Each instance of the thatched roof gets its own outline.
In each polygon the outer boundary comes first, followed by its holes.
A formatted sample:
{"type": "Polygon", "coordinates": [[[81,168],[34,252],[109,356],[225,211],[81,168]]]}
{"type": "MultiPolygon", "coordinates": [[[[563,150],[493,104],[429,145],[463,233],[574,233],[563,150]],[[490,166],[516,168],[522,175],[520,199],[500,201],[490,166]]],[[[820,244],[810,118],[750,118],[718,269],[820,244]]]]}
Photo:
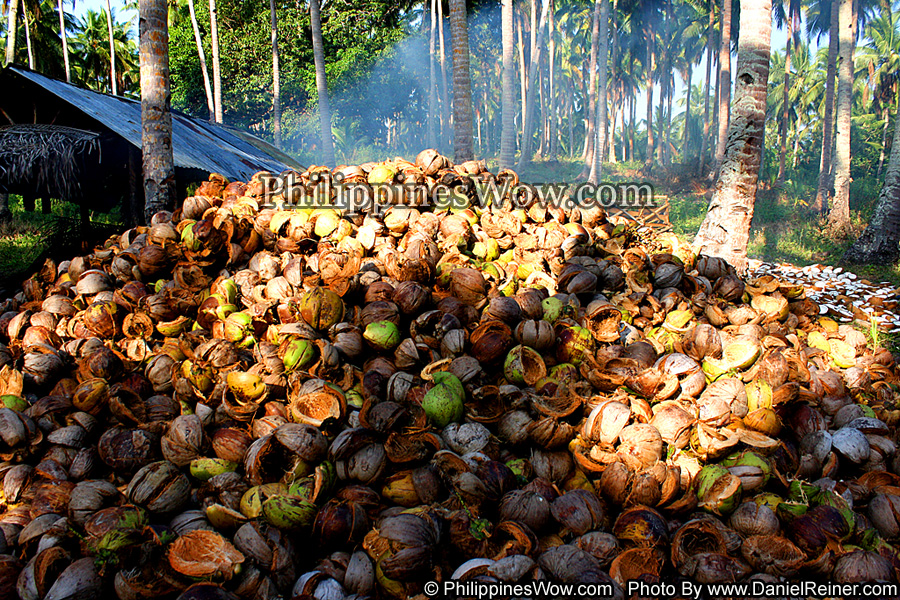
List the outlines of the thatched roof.
{"type": "MultiPolygon", "coordinates": [[[[114,133],[135,148],[141,149],[141,102],[132,99],[104,94],[72,85],[31,71],[23,67],[9,65],[0,72],[0,88],[5,92],[0,98],[0,122],[5,118],[13,124],[46,122],[92,131],[114,133]]],[[[266,142],[242,132],[238,135],[229,128],[173,111],[173,152],[176,169],[192,170],[195,175],[216,172],[230,178],[247,180],[255,171],[266,170],[277,173],[289,168],[303,168],[288,156],[266,142]]]]}
{"type": "Polygon", "coordinates": [[[0,127],[0,182],[31,181],[36,189],[47,190],[55,197],[66,199],[80,198],[82,193],[81,182],[85,157],[100,152],[99,133],[57,125],[30,124],[0,127]]]}

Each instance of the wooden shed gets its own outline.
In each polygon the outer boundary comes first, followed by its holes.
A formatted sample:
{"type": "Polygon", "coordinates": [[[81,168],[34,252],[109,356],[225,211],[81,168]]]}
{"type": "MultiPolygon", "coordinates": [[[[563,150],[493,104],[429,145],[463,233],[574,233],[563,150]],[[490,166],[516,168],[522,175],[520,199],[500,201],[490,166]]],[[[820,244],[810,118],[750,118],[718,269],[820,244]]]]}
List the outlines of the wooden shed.
{"type": "MultiPolygon", "coordinates": [[[[25,198],[58,198],[80,204],[82,208],[105,211],[124,201],[123,217],[129,219],[143,203],[141,177],[141,106],[138,100],[96,92],[41,75],[21,66],[11,65],[0,71],[0,186],[0,192],[21,194],[25,198]]],[[[270,144],[245,132],[173,111],[173,151],[179,197],[183,197],[188,184],[207,178],[210,173],[219,173],[231,179],[248,180],[254,172],[263,170],[279,173],[287,169],[303,169],[293,159],[270,144]]]]}

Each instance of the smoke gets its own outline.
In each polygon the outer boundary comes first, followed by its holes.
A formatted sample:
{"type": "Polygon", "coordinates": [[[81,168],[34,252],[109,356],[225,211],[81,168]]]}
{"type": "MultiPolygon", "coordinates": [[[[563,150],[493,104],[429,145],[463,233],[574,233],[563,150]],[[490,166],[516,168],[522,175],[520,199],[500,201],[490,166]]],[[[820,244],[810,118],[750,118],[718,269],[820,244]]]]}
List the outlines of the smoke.
{"type": "MultiPolygon", "coordinates": [[[[429,103],[430,88],[429,53],[430,32],[428,14],[422,15],[421,5],[417,13],[408,17],[407,35],[391,47],[384,50],[371,66],[360,69],[359,74],[346,83],[329,81],[329,90],[337,162],[357,163],[399,155],[410,158],[428,145],[428,127],[430,114],[435,121],[438,134],[436,147],[443,153],[452,154],[451,100],[453,95],[453,71],[449,17],[443,19],[445,47],[446,97],[443,93],[437,30],[435,34],[434,75],[437,102],[429,103]],[[446,104],[442,129],[442,102],[446,104]]],[[[484,119],[499,106],[500,9],[497,4],[469,13],[470,71],[476,117],[484,119]]],[[[318,117],[314,101],[298,125],[298,136],[293,141],[302,162],[320,162],[318,117]]]]}

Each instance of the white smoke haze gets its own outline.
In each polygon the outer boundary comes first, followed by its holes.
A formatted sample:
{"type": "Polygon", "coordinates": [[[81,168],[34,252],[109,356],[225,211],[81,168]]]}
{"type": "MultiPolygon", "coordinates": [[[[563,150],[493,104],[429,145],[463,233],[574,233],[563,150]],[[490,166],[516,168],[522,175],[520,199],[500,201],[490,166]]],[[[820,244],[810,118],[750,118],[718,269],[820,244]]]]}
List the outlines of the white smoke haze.
{"type": "MultiPolygon", "coordinates": [[[[418,152],[428,146],[428,117],[433,112],[438,133],[436,149],[452,157],[452,120],[445,120],[441,136],[441,101],[446,102],[445,116],[452,118],[452,57],[449,18],[444,16],[446,96],[443,95],[437,31],[435,36],[434,72],[437,95],[435,106],[429,106],[429,19],[420,6],[406,17],[407,36],[382,54],[364,76],[347,85],[329,80],[329,90],[336,158],[339,163],[354,164],[397,156],[413,159],[418,152]]],[[[495,119],[497,148],[486,158],[492,158],[499,150],[499,110],[500,96],[499,75],[500,9],[499,4],[470,12],[468,24],[470,41],[473,106],[484,124],[487,112],[496,110],[495,119]],[[493,57],[490,50],[493,43],[493,57]]],[[[303,164],[321,164],[317,103],[314,96],[300,115],[296,135],[287,142],[303,164]]],[[[483,139],[488,137],[484,130],[483,139]]]]}

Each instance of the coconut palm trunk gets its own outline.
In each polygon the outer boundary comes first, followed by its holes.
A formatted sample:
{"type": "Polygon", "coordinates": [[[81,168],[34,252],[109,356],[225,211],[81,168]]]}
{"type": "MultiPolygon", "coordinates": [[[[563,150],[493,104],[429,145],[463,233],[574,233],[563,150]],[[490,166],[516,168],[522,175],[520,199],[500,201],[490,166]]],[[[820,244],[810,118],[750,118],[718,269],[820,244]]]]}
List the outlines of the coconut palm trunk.
{"type": "Polygon", "coordinates": [[[824,214],[828,198],[831,194],[831,166],[834,136],[834,110],[836,69],[839,45],[838,27],[839,17],[839,0],[832,0],[830,20],[828,65],[826,75],[826,84],[820,164],[816,195],[812,207],[815,213],[824,214]]]}
{"type": "Polygon", "coordinates": [[[607,94],[608,90],[609,20],[610,5],[608,0],[600,0],[601,8],[599,18],[599,44],[598,57],[599,65],[597,99],[597,123],[596,127],[597,133],[596,145],[593,157],[593,162],[588,180],[592,183],[598,183],[601,177],[602,161],[605,155],[608,132],[608,113],[607,94]]]}
{"type": "Polygon", "coordinates": [[[272,49],[273,77],[273,136],[276,147],[280,149],[282,147],[281,128],[281,109],[280,76],[277,23],[277,16],[275,4],[275,0],[270,0],[271,45],[272,49]]]}
{"type": "Polygon", "coordinates": [[[585,164],[578,178],[584,179],[588,177],[593,163],[593,156],[596,137],[596,113],[597,65],[599,49],[599,41],[601,6],[601,0],[595,0],[592,16],[591,43],[589,66],[589,80],[587,96],[585,100],[587,117],[585,134],[586,138],[585,155],[585,164]]]}
{"type": "Polygon", "coordinates": [[[34,54],[32,45],[29,19],[26,5],[23,8],[23,19],[25,27],[26,46],[27,50],[29,69],[34,70],[35,66],[34,54]]]}
{"type": "Polygon", "coordinates": [[[883,127],[881,148],[878,165],[876,172],[876,179],[880,179],[883,168],[887,148],[888,132],[890,122],[889,115],[889,107],[888,109],[889,102],[885,102],[883,105],[882,116],[884,123],[883,127]]]}
{"type": "Polygon", "coordinates": [[[430,31],[428,55],[429,59],[429,82],[427,136],[429,148],[435,148],[437,145],[437,128],[436,124],[439,110],[435,69],[436,19],[436,6],[437,0],[430,0],[430,31]]]}
{"type": "Polygon", "coordinates": [[[166,0],[139,0],[140,24],[140,59],[143,173],[144,177],[144,218],[147,223],[155,213],[172,207],[175,189],[175,183],[172,141],[172,121],[170,107],[167,12],[166,0]]]}
{"type": "Polygon", "coordinates": [[[8,18],[7,27],[7,43],[5,61],[5,65],[14,62],[15,58],[15,52],[17,25],[17,21],[19,6],[19,0],[10,0],[7,17],[8,18]]]}
{"type": "Polygon", "coordinates": [[[711,79],[711,67],[713,60],[713,56],[712,52],[713,46],[714,16],[714,10],[715,4],[714,0],[709,0],[709,18],[707,32],[707,48],[704,99],[703,131],[700,142],[699,157],[697,173],[698,177],[704,175],[706,160],[706,154],[707,142],[709,134],[710,124],[709,116],[711,79]]]}
{"type": "Polygon", "coordinates": [[[313,51],[314,56],[319,112],[322,147],[322,159],[325,165],[331,168],[335,167],[335,159],[333,145],[331,125],[331,114],[328,94],[323,45],[319,0],[309,0],[313,51]]]}
{"type": "Polygon", "coordinates": [[[687,63],[686,94],[685,124],[682,142],[682,162],[687,163],[689,153],[691,121],[692,119],[691,110],[691,95],[693,68],[693,61],[689,59],[687,63]]]}
{"type": "Polygon", "coordinates": [[[653,162],[655,150],[655,142],[653,128],[653,76],[656,69],[654,43],[652,29],[648,26],[646,37],[647,50],[649,66],[646,70],[647,102],[647,147],[645,163],[645,168],[649,168],[653,162]]]}
{"type": "Polygon", "coordinates": [[[741,3],[740,26],[734,111],[728,133],[725,153],[707,215],[701,225],[693,244],[696,251],[726,259],[741,273],[747,268],[747,250],[762,154],[771,35],[771,0],[745,0],[741,3]]]}
{"type": "Polygon", "coordinates": [[[549,0],[543,0],[534,53],[531,57],[531,62],[528,77],[528,83],[525,108],[522,146],[517,168],[520,169],[531,161],[532,155],[532,144],[534,117],[536,111],[535,100],[537,89],[540,84],[538,76],[538,71],[548,9],[549,0]]]}
{"type": "Polygon", "coordinates": [[[559,149],[558,145],[559,139],[559,92],[556,82],[556,72],[555,68],[556,58],[555,31],[556,33],[555,4],[554,0],[550,0],[549,11],[549,38],[548,42],[549,62],[549,91],[551,107],[550,112],[550,129],[549,133],[550,149],[550,159],[556,161],[559,149]]]}
{"type": "Polygon", "coordinates": [[[215,121],[223,124],[222,87],[220,61],[216,0],[209,0],[210,24],[213,67],[213,92],[215,121]]]}
{"type": "Polygon", "coordinates": [[[437,19],[439,51],[439,62],[441,75],[440,86],[441,128],[441,136],[442,144],[446,143],[449,133],[451,122],[450,109],[451,103],[448,95],[446,50],[444,28],[443,0],[437,0],[437,19]]]}
{"type": "Polygon", "coordinates": [[[107,14],[107,22],[109,39],[110,53],[110,88],[113,95],[117,95],[117,87],[115,61],[115,51],[114,36],[111,6],[110,0],[106,0],[107,14]]]}
{"type": "Polygon", "coordinates": [[[834,200],[828,219],[829,227],[837,231],[844,231],[849,225],[850,159],[851,161],[850,138],[853,74],[853,0],[833,0],[840,3],[838,29],[839,53],[837,99],[837,133],[835,142],[835,159],[834,200]]]}
{"type": "MultiPolygon", "coordinates": [[[[844,255],[842,260],[849,263],[864,264],[891,265],[897,261],[900,238],[900,127],[895,127],[890,157],[887,167],[885,182],[880,193],[873,217],[861,236],[854,242],[844,255]]],[[[896,120],[900,115],[900,103],[898,103],[898,110],[896,120]]]]}
{"type": "Polygon", "coordinates": [[[465,0],[450,0],[449,8],[453,75],[453,104],[454,156],[456,162],[463,162],[474,158],[473,142],[473,116],[470,73],[470,58],[466,6],[465,0]]]}
{"type": "Polygon", "coordinates": [[[523,21],[520,17],[517,21],[517,27],[516,29],[518,45],[520,98],[521,110],[519,111],[520,123],[524,129],[524,115],[526,111],[525,105],[527,94],[526,80],[527,74],[525,55],[525,48],[523,38],[523,21]]]}
{"type": "Polygon", "coordinates": [[[785,49],[785,61],[782,100],[782,117],[780,127],[780,141],[779,164],[778,172],[775,185],[779,187],[784,184],[786,163],[788,126],[790,110],[790,75],[792,51],[794,33],[793,32],[793,21],[791,15],[786,18],[787,28],[787,41],[785,49]]]}
{"type": "Polygon", "coordinates": [[[718,133],[716,151],[716,169],[720,169],[724,157],[729,125],[729,116],[731,93],[731,17],[732,0],[722,0],[722,5],[720,29],[721,33],[719,55],[720,91],[718,101],[718,133]]]}
{"type": "Polygon", "coordinates": [[[209,120],[215,120],[215,101],[209,76],[204,49],[197,19],[193,0],[188,0],[189,12],[200,64],[203,79],[209,114],[209,120]]]}
{"type": "Polygon", "coordinates": [[[62,50],[64,61],[64,67],[66,75],[66,81],[71,83],[71,74],[68,50],[68,43],[66,29],[66,24],[63,6],[63,0],[57,0],[57,4],[59,19],[62,46],[62,50]]]}

